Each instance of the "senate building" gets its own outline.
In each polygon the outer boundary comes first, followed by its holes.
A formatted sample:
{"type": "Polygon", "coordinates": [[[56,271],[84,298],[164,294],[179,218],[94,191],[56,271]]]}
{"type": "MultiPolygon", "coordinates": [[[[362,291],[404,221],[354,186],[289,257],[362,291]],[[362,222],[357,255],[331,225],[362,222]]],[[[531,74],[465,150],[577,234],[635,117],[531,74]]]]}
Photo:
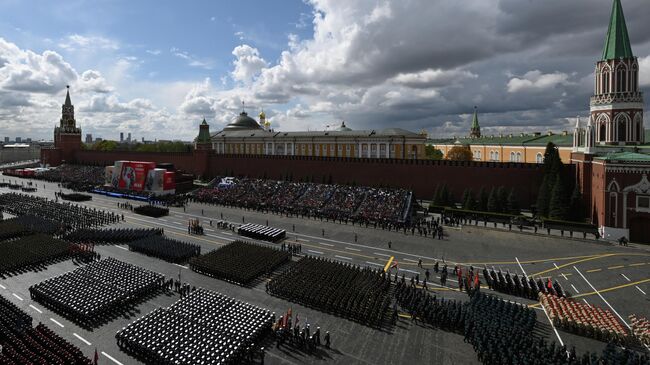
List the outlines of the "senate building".
{"type": "Polygon", "coordinates": [[[360,158],[421,159],[425,156],[426,135],[409,131],[399,128],[389,128],[377,130],[356,130],[349,127],[343,121],[336,129],[320,131],[300,131],[288,132],[276,131],[270,128],[270,124],[263,111],[259,115],[259,123],[243,110],[233,121],[224,127],[221,131],[214,133],[209,133],[209,126],[204,121],[201,126],[201,131],[195,142],[200,143],[210,143],[212,149],[218,154],[271,155],[360,158]]]}

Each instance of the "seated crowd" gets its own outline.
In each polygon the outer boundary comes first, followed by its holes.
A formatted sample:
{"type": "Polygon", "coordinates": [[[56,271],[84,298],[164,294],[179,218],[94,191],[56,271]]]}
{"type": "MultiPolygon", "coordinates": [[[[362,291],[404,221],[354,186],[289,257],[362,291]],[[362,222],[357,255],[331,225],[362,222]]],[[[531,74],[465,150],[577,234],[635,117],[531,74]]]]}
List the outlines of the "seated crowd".
{"type": "Polygon", "coordinates": [[[91,327],[111,318],[114,314],[124,312],[129,304],[157,292],[164,287],[165,283],[163,275],[111,258],[107,258],[84,266],[62,275],[49,279],[28,288],[32,299],[41,303],[81,325],[91,327]]]}
{"type": "Polygon", "coordinates": [[[77,191],[88,191],[98,185],[102,185],[105,181],[105,167],[101,166],[71,165],[65,164],[55,168],[37,174],[34,178],[51,182],[63,183],[64,187],[77,191]]]}
{"type": "Polygon", "coordinates": [[[114,213],[69,203],[60,203],[41,197],[12,193],[0,194],[0,207],[4,210],[16,216],[30,215],[46,219],[57,222],[61,230],[67,230],[74,229],[98,227],[118,222],[120,219],[118,215],[114,213]]]}
{"type": "Polygon", "coordinates": [[[235,241],[227,245],[203,255],[191,259],[189,265],[192,270],[212,277],[242,285],[247,285],[262,274],[270,274],[271,271],[280,265],[290,260],[291,256],[289,252],[278,250],[265,245],[261,245],[240,241],[235,241]]]}
{"type": "Polygon", "coordinates": [[[320,258],[304,257],[268,282],[266,290],[273,295],[327,312],[357,321],[363,324],[378,327],[383,326],[390,304],[390,280],[383,271],[380,272],[367,267],[360,267],[320,258]]]}
{"type": "Polygon", "coordinates": [[[146,363],[165,365],[182,365],[241,364],[255,349],[255,345],[270,329],[275,317],[269,311],[206,289],[199,288],[167,308],[159,308],[132,323],[118,332],[116,336],[119,347],[146,363]]]}
{"type": "Polygon", "coordinates": [[[632,332],[637,339],[645,346],[650,346],[650,321],[644,317],[638,318],[634,315],[630,315],[629,317],[632,329],[632,332]]]}
{"type": "Polygon", "coordinates": [[[129,250],[146,254],[146,255],[162,259],[166,261],[179,264],[185,262],[191,258],[200,255],[200,246],[172,239],[158,235],[146,237],[128,243],[129,250]]]}
{"type": "Polygon", "coordinates": [[[29,315],[5,298],[0,295],[0,364],[7,365],[39,364],[54,365],[91,365],[91,360],[84,356],[80,349],[68,342],[40,322],[34,329],[32,325],[32,319],[29,315]]]}
{"type": "Polygon", "coordinates": [[[402,228],[408,223],[410,212],[412,195],[408,190],[398,189],[359,187],[330,184],[322,184],[254,179],[234,179],[230,184],[218,184],[214,186],[200,189],[191,195],[193,200],[200,202],[226,205],[273,212],[283,214],[292,214],[301,216],[325,218],[334,220],[364,224],[388,224],[395,228],[402,228]]]}
{"type": "Polygon", "coordinates": [[[72,249],[74,245],[45,234],[35,234],[22,237],[14,240],[0,241],[0,276],[11,275],[19,272],[37,267],[42,267],[59,260],[68,258],[73,253],[72,249]]]}

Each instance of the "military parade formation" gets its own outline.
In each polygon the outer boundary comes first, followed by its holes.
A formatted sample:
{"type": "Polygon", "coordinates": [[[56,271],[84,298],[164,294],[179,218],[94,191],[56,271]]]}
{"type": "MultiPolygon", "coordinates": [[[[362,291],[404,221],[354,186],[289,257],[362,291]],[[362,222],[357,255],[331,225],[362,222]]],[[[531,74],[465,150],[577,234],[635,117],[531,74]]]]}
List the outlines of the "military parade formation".
{"type": "Polygon", "coordinates": [[[188,243],[157,235],[146,237],[129,242],[128,245],[129,250],[142,253],[146,255],[158,258],[170,262],[179,264],[186,262],[191,258],[200,255],[200,246],[195,244],[188,243]]]}
{"type": "Polygon", "coordinates": [[[45,305],[54,311],[83,326],[91,328],[111,319],[115,314],[123,312],[129,305],[161,290],[165,284],[165,276],[109,257],[89,264],[57,277],[51,278],[29,287],[29,292],[32,299],[45,305]]]}
{"type": "Polygon", "coordinates": [[[192,270],[202,274],[240,285],[248,285],[255,279],[264,274],[269,274],[277,267],[288,261],[291,256],[288,252],[257,244],[240,241],[234,241],[222,247],[190,260],[189,266],[192,270]]]}
{"type": "Polygon", "coordinates": [[[88,365],[92,364],[91,360],[83,355],[80,349],[53,332],[51,329],[40,323],[36,327],[32,327],[32,317],[0,295],[0,364],[7,365],[23,365],[27,364],[52,365],[88,365]]]}
{"type": "Polygon", "coordinates": [[[137,320],[116,334],[118,346],[147,364],[174,365],[194,365],[239,364],[248,359],[259,356],[263,359],[263,353],[256,344],[262,337],[268,333],[274,320],[274,315],[269,311],[206,289],[199,288],[167,308],[159,308],[137,320]]]}
{"type": "Polygon", "coordinates": [[[266,289],[270,294],[329,313],[350,319],[369,326],[380,327],[384,325],[387,318],[390,305],[390,279],[385,272],[376,270],[370,268],[341,263],[327,259],[306,256],[301,259],[273,278],[267,285],[266,289]]]}
{"type": "MultiPolygon", "coordinates": [[[[628,330],[610,311],[571,300],[560,283],[550,277],[530,277],[499,268],[464,266],[447,267],[436,262],[431,269],[440,276],[440,285],[447,291],[447,275],[456,276],[459,290],[469,293],[469,300],[443,298],[434,288],[428,268],[423,277],[391,274],[397,263],[385,271],[302,254],[302,244],[282,240],[284,236],[264,244],[235,241],[201,256],[201,246],[166,237],[162,228],[99,227],[124,221],[124,216],[83,206],[15,193],[0,194],[0,206],[5,212],[18,216],[0,222],[0,272],[7,276],[42,268],[72,256],[79,268],[28,287],[31,299],[86,329],[98,328],[143,301],[175,288],[181,299],[167,308],[158,308],[127,325],[115,336],[119,347],[140,361],[149,364],[230,364],[263,362],[269,337],[278,348],[309,355],[323,356],[322,350],[331,347],[331,334],[287,312],[278,317],[267,310],[181,281],[181,271],[175,279],[110,257],[102,259],[94,250],[95,245],[124,245],[131,251],[180,265],[189,262],[188,268],[201,274],[242,286],[264,285],[267,293],[278,298],[353,321],[372,328],[393,330],[403,321],[460,335],[475,351],[479,362],[486,364],[632,364],[647,364],[649,359],[637,347],[648,343],[650,325],[646,319],[629,318],[633,330],[628,330]],[[495,292],[540,302],[556,327],[570,333],[610,343],[603,353],[578,351],[574,348],[557,345],[540,334],[534,310],[526,306],[500,299],[495,292]],[[264,277],[263,284],[255,280],[264,277]]],[[[402,195],[362,188],[342,187],[333,190],[322,184],[279,184],[270,181],[251,195],[226,192],[221,201],[236,206],[235,195],[249,208],[264,210],[270,208],[258,205],[262,197],[280,193],[302,208],[287,213],[331,219],[323,214],[332,201],[349,201],[343,205],[351,215],[340,220],[389,230],[399,224],[383,218],[384,207],[373,214],[374,204],[385,204],[403,209],[402,195]]],[[[48,349],[39,338],[59,336],[40,323],[36,328],[24,332],[25,339],[17,340],[0,327],[0,363],[88,364],[72,347],[58,353],[48,349]]],[[[267,225],[246,224],[242,225],[238,227],[226,221],[217,221],[216,228],[252,235],[258,240],[278,233],[267,225]]],[[[445,221],[414,217],[405,233],[425,235],[440,230],[445,221]]],[[[151,205],[134,206],[129,203],[119,203],[151,216],[168,213],[169,209],[151,205]]],[[[203,220],[190,218],[202,230],[203,220]]],[[[260,182],[243,180],[246,187],[260,182]]],[[[5,311],[0,305],[0,325],[5,311]]],[[[190,223],[192,235],[199,233],[190,223]]],[[[22,318],[14,314],[6,314],[11,318],[22,318]]],[[[421,259],[417,266],[424,270],[421,259]]]]}

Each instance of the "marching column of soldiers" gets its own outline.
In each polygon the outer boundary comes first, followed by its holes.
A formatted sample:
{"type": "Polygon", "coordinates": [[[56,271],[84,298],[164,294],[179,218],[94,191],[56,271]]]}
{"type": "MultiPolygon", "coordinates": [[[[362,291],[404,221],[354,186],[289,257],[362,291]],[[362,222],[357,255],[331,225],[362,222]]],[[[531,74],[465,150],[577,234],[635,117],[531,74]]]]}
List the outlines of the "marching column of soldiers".
{"type": "Polygon", "coordinates": [[[59,223],[62,230],[78,229],[83,228],[94,228],[118,222],[120,218],[117,214],[96,209],[69,203],[58,203],[45,198],[13,193],[0,194],[0,206],[3,206],[4,210],[15,215],[32,215],[54,221],[59,223]]]}
{"type": "Polygon", "coordinates": [[[496,291],[508,294],[526,298],[533,300],[537,300],[540,292],[552,294],[561,297],[565,297],[565,293],[559,282],[550,278],[543,279],[539,277],[536,281],[532,277],[518,276],[517,274],[511,275],[509,271],[504,274],[501,270],[495,271],[493,267],[490,271],[486,268],[483,269],[483,276],[489,288],[496,291]]]}
{"type": "Polygon", "coordinates": [[[72,242],[79,242],[99,244],[107,244],[124,243],[153,236],[160,236],[165,233],[163,228],[111,228],[107,229],[81,229],[65,234],[62,238],[67,241],[72,242]]]}
{"type": "Polygon", "coordinates": [[[382,325],[386,319],[390,305],[390,279],[383,270],[376,270],[366,267],[361,268],[351,264],[342,263],[323,258],[316,258],[307,256],[291,266],[282,273],[274,277],[267,285],[267,291],[273,295],[298,303],[314,307],[320,310],[357,321],[366,325],[378,327],[382,325]]]}
{"type": "Polygon", "coordinates": [[[44,281],[28,288],[32,299],[41,303],[82,326],[91,328],[117,314],[126,310],[131,303],[159,291],[165,287],[165,279],[163,275],[111,258],[107,258],[78,268],[70,272],[44,281]]]}
{"type": "Polygon", "coordinates": [[[0,295],[0,364],[6,365],[21,364],[43,364],[62,365],[66,364],[83,365],[91,365],[91,360],[85,357],[79,348],[68,342],[40,322],[36,327],[32,327],[32,319],[29,315],[0,295]]]}
{"type": "Polygon", "coordinates": [[[264,351],[255,345],[270,330],[275,316],[269,311],[206,289],[199,288],[167,308],[159,308],[141,318],[119,331],[116,335],[118,346],[146,363],[166,365],[179,364],[187,365],[238,364],[249,362],[258,355],[263,361],[264,351]]]}
{"type": "Polygon", "coordinates": [[[291,256],[288,252],[276,249],[268,246],[241,241],[235,241],[227,245],[200,256],[192,258],[189,263],[190,269],[199,273],[241,285],[247,285],[260,276],[264,274],[270,275],[273,270],[280,265],[290,260],[291,256]]]}

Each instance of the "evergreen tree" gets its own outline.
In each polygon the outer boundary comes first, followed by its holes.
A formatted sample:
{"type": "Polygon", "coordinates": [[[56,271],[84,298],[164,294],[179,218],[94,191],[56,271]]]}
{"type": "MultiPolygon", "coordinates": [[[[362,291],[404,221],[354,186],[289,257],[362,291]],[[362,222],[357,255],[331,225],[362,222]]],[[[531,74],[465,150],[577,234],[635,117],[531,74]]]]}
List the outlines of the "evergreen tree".
{"type": "Polygon", "coordinates": [[[482,186],[479,192],[478,199],[478,210],[483,211],[488,211],[488,203],[489,195],[486,189],[482,186]]]}
{"type": "Polygon", "coordinates": [[[487,211],[492,212],[498,212],[498,206],[497,189],[493,187],[490,192],[488,199],[487,207],[487,211]]]}
{"type": "Polygon", "coordinates": [[[467,209],[466,207],[468,198],[470,193],[470,189],[465,189],[462,194],[460,203],[463,208],[463,209],[467,209]]]}
{"type": "Polygon", "coordinates": [[[549,209],[548,216],[553,219],[566,220],[568,211],[566,201],[566,191],[560,175],[557,175],[552,191],[549,205],[549,209]]]}
{"type": "Polygon", "coordinates": [[[569,207],[569,218],[574,221],[579,222],[584,222],[585,218],[585,209],[582,195],[580,191],[580,187],[578,183],[576,183],[573,190],[570,200],[569,207]]]}
{"type": "Polygon", "coordinates": [[[500,186],[497,191],[497,196],[498,212],[503,212],[501,213],[507,212],[508,193],[505,188],[506,187],[500,186]]]}
{"type": "Polygon", "coordinates": [[[465,198],[463,200],[463,209],[470,210],[474,210],[475,208],[475,199],[472,189],[467,189],[469,190],[466,190],[465,198]]]}
{"type": "Polygon", "coordinates": [[[450,195],[449,190],[447,186],[447,184],[444,184],[442,188],[441,195],[440,197],[441,203],[440,205],[445,206],[450,206],[450,195]]]}
{"type": "Polygon", "coordinates": [[[518,215],[520,214],[520,211],[519,202],[516,195],[515,190],[516,189],[512,188],[508,196],[507,203],[507,207],[508,213],[518,215]]]}
{"type": "Polygon", "coordinates": [[[551,179],[545,176],[542,180],[538,194],[536,208],[537,206],[537,215],[541,217],[547,217],[549,208],[550,196],[550,187],[549,180],[551,179]]]}
{"type": "Polygon", "coordinates": [[[439,185],[437,185],[434,191],[433,197],[432,200],[432,205],[437,206],[441,205],[440,204],[441,196],[441,186],[439,185]]]}

